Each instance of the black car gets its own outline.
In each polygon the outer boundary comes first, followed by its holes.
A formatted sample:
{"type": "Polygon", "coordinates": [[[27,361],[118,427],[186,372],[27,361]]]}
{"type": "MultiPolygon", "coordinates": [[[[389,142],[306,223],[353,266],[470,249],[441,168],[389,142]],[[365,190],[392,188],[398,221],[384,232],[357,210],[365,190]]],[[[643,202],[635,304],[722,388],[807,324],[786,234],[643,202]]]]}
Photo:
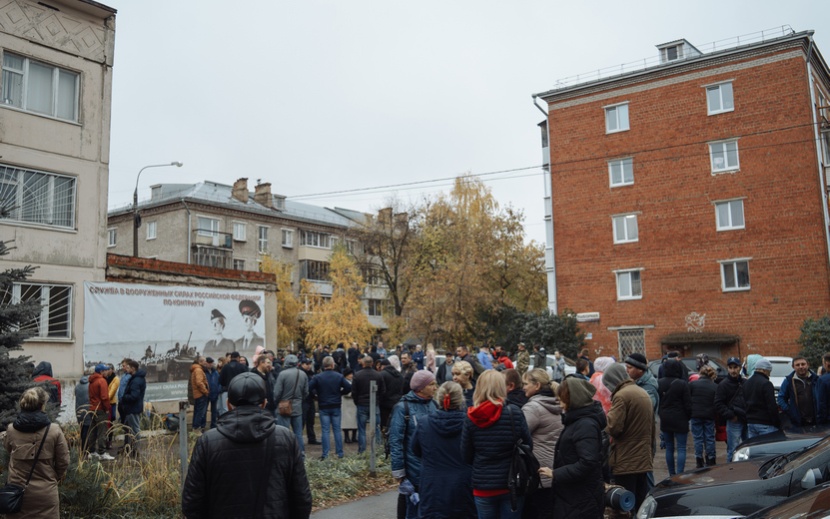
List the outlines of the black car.
{"type": "MultiPolygon", "coordinates": [[[[716,381],[718,383],[728,376],[727,365],[721,359],[714,357],[709,357],[708,365],[716,370],[717,376],[716,381]]],[[[680,358],[687,370],[688,374],[697,373],[697,357],[683,357],[685,358],[680,358]]],[[[648,363],[649,370],[656,379],[659,378],[659,370],[662,360],[654,360],[648,363]]]]}
{"type": "Polygon", "coordinates": [[[814,444],[830,433],[830,425],[818,425],[816,426],[800,428],[795,431],[777,431],[748,439],[738,445],[732,457],[732,461],[744,461],[752,459],[765,458],[798,451],[814,444]]]}
{"type": "Polygon", "coordinates": [[[790,519],[794,518],[811,519],[826,518],[830,513],[830,483],[825,483],[803,492],[776,505],[760,510],[745,519],[790,519]]]}
{"type": "Polygon", "coordinates": [[[654,517],[704,516],[745,516],[776,504],[830,479],[830,437],[825,437],[813,446],[795,453],[785,454],[777,457],[718,465],[676,475],[662,481],[652,489],[637,513],[637,519],[646,519],[654,517]]]}

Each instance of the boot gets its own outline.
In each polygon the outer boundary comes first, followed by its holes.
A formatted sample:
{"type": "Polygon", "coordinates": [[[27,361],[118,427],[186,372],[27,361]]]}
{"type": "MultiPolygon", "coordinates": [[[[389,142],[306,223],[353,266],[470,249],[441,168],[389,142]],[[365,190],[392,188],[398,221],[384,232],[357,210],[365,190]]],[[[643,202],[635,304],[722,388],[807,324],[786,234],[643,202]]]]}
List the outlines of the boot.
{"type": "Polygon", "coordinates": [[[696,457],[696,468],[703,468],[704,466],[704,458],[702,457],[696,457]]]}
{"type": "Polygon", "coordinates": [[[716,457],[714,456],[712,457],[707,457],[706,462],[706,466],[712,466],[716,465],[716,457]]]}

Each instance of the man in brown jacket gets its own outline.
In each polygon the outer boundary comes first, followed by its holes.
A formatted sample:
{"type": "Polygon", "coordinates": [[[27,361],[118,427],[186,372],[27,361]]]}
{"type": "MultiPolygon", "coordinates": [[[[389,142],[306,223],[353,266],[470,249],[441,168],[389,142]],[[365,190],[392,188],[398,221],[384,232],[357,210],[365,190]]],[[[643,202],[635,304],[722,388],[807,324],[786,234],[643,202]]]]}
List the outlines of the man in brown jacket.
{"type": "Polygon", "coordinates": [[[94,413],[91,426],[91,431],[89,441],[89,446],[96,445],[95,451],[90,454],[90,458],[95,458],[106,461],[110,461],[116,458],[106,452],[107,424],[111,408],[107,382],[103,374],[109,370],[108,366],[104,364],[98,364],[95,368],[95,372],[89,378],[89,397],[90,411],[94,413]]]}
{"type": "Polygon", "coordinates": [[[612,440],[609,464],[614,482],[635,494],[635,510],[639,509],[648,492],[647,473],[653,470],[653,448],[655,440],[653,407],[648,393],[637,385],[628,375],[624,363],[613,363],[603,374],[602,382],[612,392],[612,404],[607,416],[607,431],[612,440]]]}
{"type": "Polygon", "coordinates": [[[207,367],[205,356],[196,356],[190,369],[191,373],[190,383],[194,401],[194,407],[192,427],[193,431],[202,430],[206,427],[206,416],[209,399],[209,388],[205,371],[207,367]]]}

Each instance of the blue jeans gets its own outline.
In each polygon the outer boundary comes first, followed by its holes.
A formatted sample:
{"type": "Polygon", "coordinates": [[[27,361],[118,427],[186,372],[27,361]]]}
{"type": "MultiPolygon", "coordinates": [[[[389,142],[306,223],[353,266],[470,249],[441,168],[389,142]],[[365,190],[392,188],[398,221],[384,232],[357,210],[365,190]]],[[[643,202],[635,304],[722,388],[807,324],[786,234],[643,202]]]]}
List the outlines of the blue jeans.
{"type": "Polygon", "coordinates": [[[194,430],[206,427],[206,415],[209,402],[208,395],[195,399],[192,428],[194,430]]]}
{"type": "Polygon", "coordinates": [[[733,421],[729,420],[726,425],[727,435],[727,462],[732,462],[733,455],[737,447],[746,437],[746,427],[741,421],[733,421]]]}
{"type": "Polygon", "coordinates": [[[716,456],[715,437],[715,425],[714,420],[710,420],[695,418],[691,418],[690,423],[691,429],[694,441],[695,458],[703,458],[705,452],[706,458],[714,460],[716,456]]]}
{"type": "Polygon", "coordinates": [[[341,427],[341,408],[334,408],[332,409],[319,409],[319,415],[322,433],[322,457],[325,458],[329,455],[330,449],[330,437],[329,432],[333,427],[336,454],[340,458],[344,457],[343,445],[341,427]]]}
{"type": "Polygon", "coordinates": [[[277,424],[285,427],[293,431],[297,440],[298,446],[301,453],[304,453],[304,445],[302,433],[303,423],[303,415],[299,415],[288,417],[277,414],[276,419],[277,424]]]}
{"type": "Polygon", "coordinates": [[[685,471],[686,449],[688,433],[681,433],[661,432],[666,445],[666,459],[669,475],[674,475],[685,471]],[[675,447],[677,451],[677,463],[675,471],[675,447]]]}
{"type": "Polygon", "coordinates": [[[753,438],[753,437],[768,433],[777,431],[778,429],[776,426],[760,424],[747,424],[747,434],[748,438],[753,438]]]}
{"type": "MultiPolygon", "coordinates": [[[[370,406],[366,405],[357,405],[357,412],[358,438],[358,453],[363,453],[366,449],[366,428],[370,421],[370,406]]],[[[380,416],[379,409],[376,407],[375,417],[376,415],[376,430],[373,436],[374,441],[379,441],[381,437],[380,426],[380,416]]]]}
{"type": "Polygon", "coordinates": [[[510,493],[489,497],[474,497],[479,519],[520,519],[522,516],[522,512],[524,501],[523,497],[518,499],[518,506],[515,512],[511,511],[510,493]]]}

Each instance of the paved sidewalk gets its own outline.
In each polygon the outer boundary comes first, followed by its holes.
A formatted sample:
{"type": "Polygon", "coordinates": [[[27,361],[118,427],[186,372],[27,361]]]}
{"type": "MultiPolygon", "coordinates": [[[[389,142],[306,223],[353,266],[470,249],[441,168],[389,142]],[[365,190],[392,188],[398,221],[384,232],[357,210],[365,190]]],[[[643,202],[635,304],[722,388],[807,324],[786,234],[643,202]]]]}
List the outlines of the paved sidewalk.
{"type": "Polygon", "coordinates": [[[317,512],[310,516],[315,519],[335,519],[350,518],[373,519],[396,519],[397,501],[398,490],[395,490],[364,498],[317,512]]]}

